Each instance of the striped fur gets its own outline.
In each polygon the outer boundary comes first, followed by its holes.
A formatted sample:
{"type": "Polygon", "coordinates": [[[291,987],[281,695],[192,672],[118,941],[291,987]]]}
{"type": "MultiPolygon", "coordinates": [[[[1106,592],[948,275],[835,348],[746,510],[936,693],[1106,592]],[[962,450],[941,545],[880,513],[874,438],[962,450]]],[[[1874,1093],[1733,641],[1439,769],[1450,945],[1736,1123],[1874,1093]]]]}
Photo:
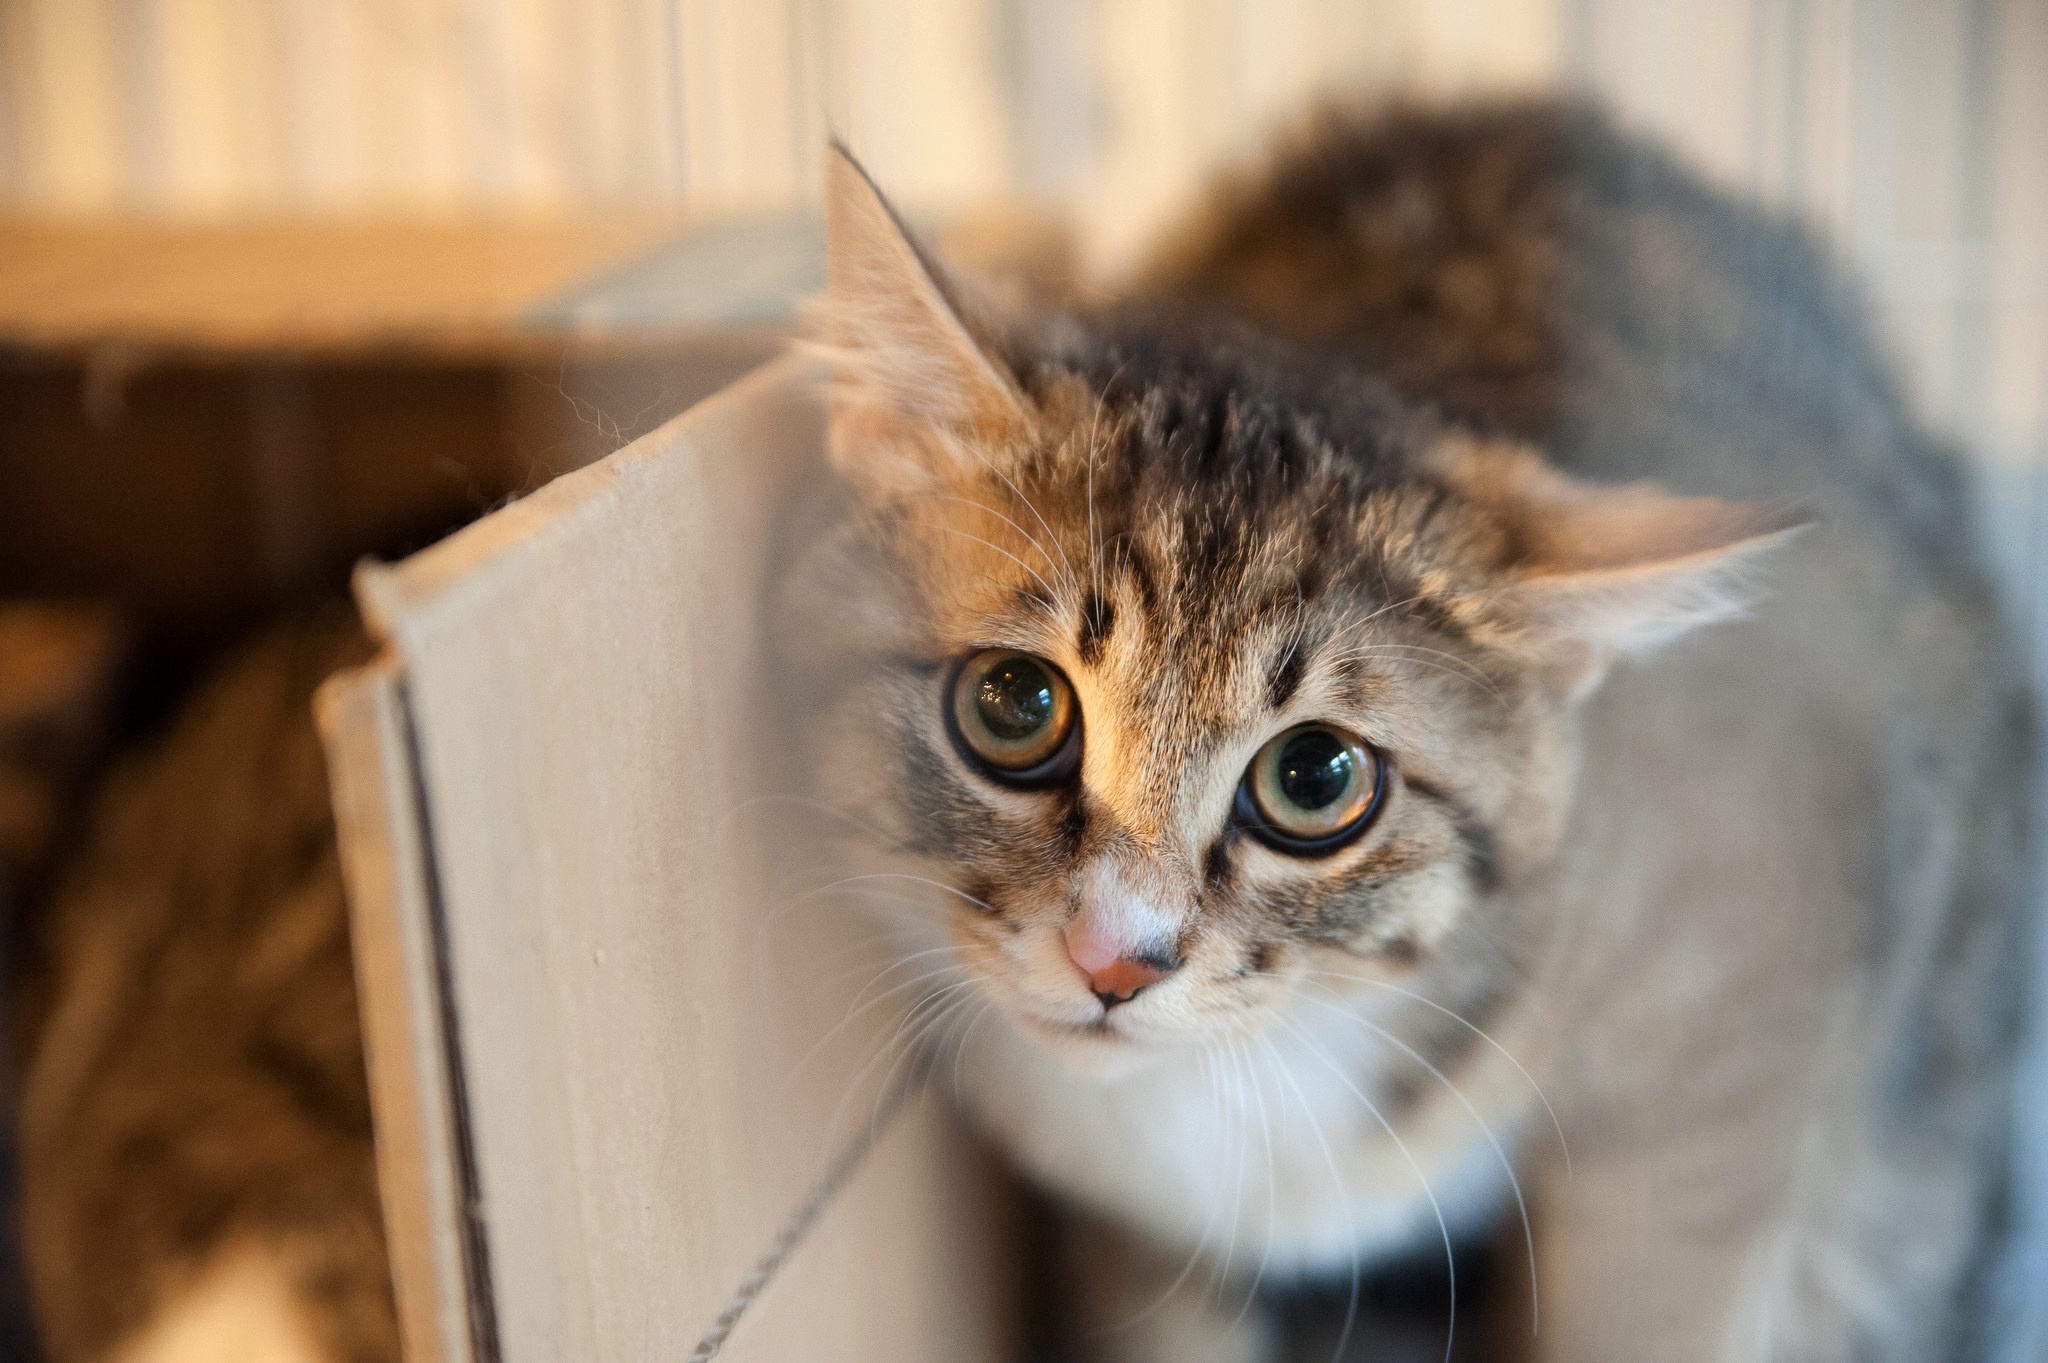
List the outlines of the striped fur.
{"type": "Polygon", "coordinates": [[[1539,105],[1322,116],[1262,170],[1226,185],[1115,306],[998,316],[914,245],[850,161],[833,172],[830,293],[818,336],[835,357],[831,448],[858,501],[791,582],[791,635],[832,680],[815,704],[835,799],[860,810],[871,848],[943,888],[898,910],[934,991],[973,982],[919,1018],[952,1033],[966,1102],[1027,1169],[1131,1235],[1132,1284],[1095,1295],[1142,1304],[1145,1262],[1171,1305],[1103,1346],[1131,1357],[1259,1357],[1273,1338],[1207,1287],[1331,1274],[1508,1214],[1543,1326],[1515,1347],[1543,1360],[1961,1359],[1984,1324],[1980,1271],[1996,1244],[2030,710],[1973,554],[1957,462],[1913,426],[1849,296],[1799,235],[1717,195],[1583,111],[1539,105]],[[1369,739],[1393,766],[1386,809],[1366,835],[1329,857],[1291,858],[1244,835],[1231,795],[1257,747],[1299,720],[1334,721],[1369,739]],[[1080,769],[1054,789],[1005,789],[961,760],[941,719],[953,660],[990,646],[1042,655],[1071,679],[1085,724],[1080,769]],[[1179,971],[1107,1013],[1059,946],[1069,917],[1106,898],[1171,929],[1179,971]]]}

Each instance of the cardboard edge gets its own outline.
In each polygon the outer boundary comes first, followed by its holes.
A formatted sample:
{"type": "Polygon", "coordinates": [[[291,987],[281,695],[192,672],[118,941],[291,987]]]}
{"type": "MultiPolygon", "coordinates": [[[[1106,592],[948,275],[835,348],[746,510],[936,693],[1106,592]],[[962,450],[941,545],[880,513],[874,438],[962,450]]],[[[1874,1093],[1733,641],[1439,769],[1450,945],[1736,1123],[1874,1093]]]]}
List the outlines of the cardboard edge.
{"type": "Polygon", "coordinates": [[[459,1132],[439,997],[426,849],[414,781],[400,667],[388,652],[363,667],[336,673],[315,694],[315,714],[327,758],[346,897],[374,1122],[379,1186],[404,1359],[411,1363],[474,1363],[461,1191],[457,1186],[459,1132]]]}
{"type": "Polygon", "coordinates": [[[712,423],[731,411],[747,408],[778,391],[794,396],[823,388],[824,363],[800,351],[789,351],[764,364],[625,447],[585,467],[565,473],[527,497],[502,508],[394,565],[365,561],[356,568],[353,593],[374,636],[396,645],[407,624],[418,620],[482,562],[514,552],[543,529],[608,496],[644,462],[661,454],[674,443],[686,423],[693,427],[712,423]]]}

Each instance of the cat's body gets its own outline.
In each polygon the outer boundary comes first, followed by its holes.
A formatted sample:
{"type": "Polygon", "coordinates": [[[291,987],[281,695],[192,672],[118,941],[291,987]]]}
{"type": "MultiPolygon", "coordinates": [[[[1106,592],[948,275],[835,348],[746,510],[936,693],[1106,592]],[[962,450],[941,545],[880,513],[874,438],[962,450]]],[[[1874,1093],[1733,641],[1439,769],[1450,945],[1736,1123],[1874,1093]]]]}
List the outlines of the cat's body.
{"type": "Polygon", "coordinates": [[[25,1248],[38,1328],[52,1363],[181,1363],[220,1359],[380,1363],[397,1358],[397,1333],[373,1167],[369,1106],[334,828],[310,698],[327,674],[367,657],[368,645],[350,610],[337,604],[286,620],[228,659],[162,735],[115,766],[40,918],[39,951],[27,970],[37,996],[19,1105],[25,1248]]]}
{"type": "Polygon", "coordinates": [[[887,226],[857,202],[837,218],[835,452],[877,515],[896,615],[877,652],[898,755],[847,756],[893,770],[891,833],[959,892],[944,941],[1000,1006],[958,1040],[967,1103],[1033,1174],[1134,1235],[1106,1308],[1138,1320],[1105,1337],[1131,1357],[1257,1357],[1267,1342],[1240,1304],[1253,1277],[1326,1276],[1529,1207],[1538,1331],[1521,1346],[1544,1360],[1969,1358],[1989,1323],[1984,1271],[2000,1240],[2031,728],[2022,683],[1978,569],[1957,465],[1913,426],[1854,309],[1799,236],[1709,192],[1587,114],[1525,107],[1331,123],[1188,230],[1123,307],[1095,320],[991,320],[881,246],[887,226]],[[1395,775],[1348,844],[1273,856],[1228,804],[1229,780],[1264,737],[1302,720],[1361,735],[1395,775]],[[958,764],[924,715],[951,675],[986,677],[991,648],[1056,666],[1079,716],[1069,767],[1017,781],[951,727],[958,764]],[[1575,476],[1810,510],[1818,522],[1786,543],[1782,517],[1561,481],[1499,443],[1511,435],[1575,476]],[[1752,613],[1636,662],[1611,663],[1753,602],[1752,613]]]}

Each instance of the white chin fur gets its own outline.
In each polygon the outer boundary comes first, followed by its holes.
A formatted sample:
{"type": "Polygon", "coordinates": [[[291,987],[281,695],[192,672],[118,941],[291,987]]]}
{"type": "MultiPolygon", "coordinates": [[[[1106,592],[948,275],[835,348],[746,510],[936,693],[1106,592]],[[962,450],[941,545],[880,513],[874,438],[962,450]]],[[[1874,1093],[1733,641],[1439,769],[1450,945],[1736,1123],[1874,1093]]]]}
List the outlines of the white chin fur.
{"type": "Polygon", "coordinates": [[[981,1026],[962,1068],[962,1096],[986,1129],[1043,1183],[1111,1217],[1164,1249],[1189,1254],[1231,1243],[1233,1261],[1264,1266],[1274,1276],[1345,1271],[1352,1263],[1437,1239],[1436,1206],[1455,1231],[1462,1222],[1481,1223],[1500,1206],[1507,1189],[1494,1153],[1477,1132],[1436,1152],[1433,1207],[1407,1162],[1378,1142],[1363,1110],[1385,1060],[1355,1027],[1334,1028],[1314,1039],[1335,1058],[1345,1078],[1302,1044],[1319,1015],[1296,1018],[1292,1029],[1211,1045],[1056,1034],[1004,1008],[1001,1025],[981,1026]]]}
{"type": "Polygon", "coordinates": [[[1148,1038],[1128,1036],[1114,1029],[1084,1030],[1025,1018],[1012,1021],[1012,1026],[1054,1059],[1062,1068],[1077,1075],[1103,1081],[1125,1079],[1160,1064],[1180,1049],[1148,1038]]]}

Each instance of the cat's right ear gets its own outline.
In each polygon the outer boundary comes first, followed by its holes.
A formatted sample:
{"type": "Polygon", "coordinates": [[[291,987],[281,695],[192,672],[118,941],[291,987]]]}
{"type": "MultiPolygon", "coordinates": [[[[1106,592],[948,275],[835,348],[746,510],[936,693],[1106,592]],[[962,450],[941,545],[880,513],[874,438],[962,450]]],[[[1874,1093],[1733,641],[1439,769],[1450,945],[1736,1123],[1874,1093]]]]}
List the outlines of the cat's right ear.
{"type": "Polygon", "coordinates": [[[872,500],[889,503],[918,493],[977,462],[974,449],[1001,445],[1024,434],[1028,410],[1012,379],[975,338],[940,273],[927,259],[872,181],[842,145],[834,145],[829,156],[826,211],[827,287],[818,329],[833,366],[830,402],[830,450],[833,463],[872,500]]]}
{"type": "Polygon", "coordinates": [[[1535,450],[1509,444],[1452,439],[1430,457],[1438,472],[1465,496],[1490,508],[1516,549],[1514,561],[1486,594],[1492,608],[1524,630],[1542,670],[1565,696],[1584,697],[1619,659],[1650,652],[1696,629],[1742,616],[1764,596],[1763,565],[1812,522],[1806,511],[1671,494],[1650,484],[1610,485],[1581,481],[1550,466],[1535,450]]]}

